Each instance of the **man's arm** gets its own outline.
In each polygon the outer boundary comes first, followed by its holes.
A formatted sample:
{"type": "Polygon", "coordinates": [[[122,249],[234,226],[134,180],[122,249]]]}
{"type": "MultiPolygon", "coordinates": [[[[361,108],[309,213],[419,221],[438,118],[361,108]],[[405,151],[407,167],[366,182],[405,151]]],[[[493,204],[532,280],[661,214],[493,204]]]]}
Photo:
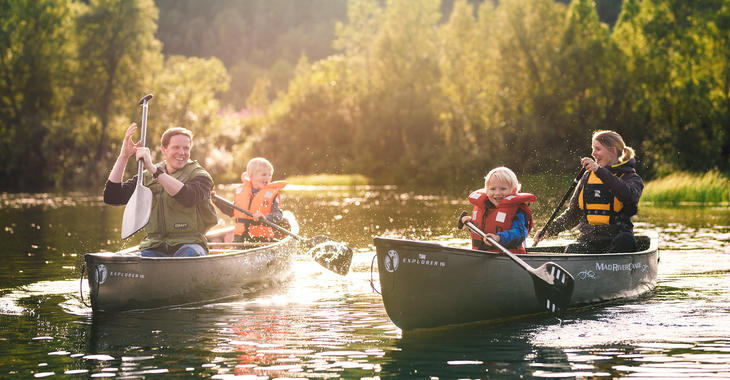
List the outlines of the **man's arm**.
{"type": "Polygon", "coordinates": [[[103,194],[103,202],[110,205],[126,205],[136,188],[137,175],[133,177],[133,178],[122,183],[114,182],[109,179],[106,183],[103,194]]]}
{"type": "Polygon", "coordinates": [[[210,199],[210,195],[213,183],[207,176],[198,176],[194,177],[185,183],[183,184],[175,178],[163,174],[158,177],[158,180],[164,176],[168,177],[182,184],[177,192],[172,197],[184,206],[191,207],[203,201],[210,199]]]}

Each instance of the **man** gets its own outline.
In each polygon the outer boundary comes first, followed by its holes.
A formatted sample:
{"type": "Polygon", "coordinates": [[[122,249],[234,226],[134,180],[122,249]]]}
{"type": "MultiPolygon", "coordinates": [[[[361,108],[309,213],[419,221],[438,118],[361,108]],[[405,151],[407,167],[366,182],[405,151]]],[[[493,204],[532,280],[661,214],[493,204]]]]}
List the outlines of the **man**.
{"type": "Polygon", "coordinates": [[[152,164],[149,148],[140,146],[141,142],[133,143],[132,136],[138,127],[133,122],[127,130],[120,153],[108,178],[103,195],[104,202],[111,205],[123,205],[128,202],[136,187],[137,175],[122,184],[123,175],[128,159],[133,155],[144,162],[143,182],[153,193],[152,209],[149,222],[144,229],[147,234],[140,244],[142,257],[187,257],[207,255],[207,246],[204,234],[211,227],[217,223],[217,216],[210,199],[213,182],[212,178],[206,170],[195,161],[189,160],[193,134],[185,128],[170,128],[163,133],[161,140],[161,150],[165,160],[157,165],[152,164]]]}

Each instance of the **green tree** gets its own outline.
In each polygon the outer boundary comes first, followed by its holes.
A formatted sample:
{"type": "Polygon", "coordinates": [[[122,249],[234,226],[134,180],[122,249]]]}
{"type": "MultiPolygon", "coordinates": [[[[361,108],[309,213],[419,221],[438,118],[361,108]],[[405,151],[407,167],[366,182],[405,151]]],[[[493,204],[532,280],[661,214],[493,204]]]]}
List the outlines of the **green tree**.
{"type": "Polygon", "coordinates": [[[438,41],[438,23],[441,18],[439,0],[427,0],[415,2],[400,0],[390,0],[387,4],[382,27],[374,38],[373,57],[374,66],[370,85],[372,90],[361,107],[366,133],[359,133],[359,147],[355,154],[358,160],[369,165],[367,174],[388,173],[396,180],[402,179],[419,183],[438,182],[428,171],[412,171],[413,168],[431,165],[437,152],[443,148],[443,142],[435,138],[437,119],[432,107],[439,90],[438,41]]]}
{"type": "MultiPolygon", "coordinates": [[[[447,23],[441,27],[440,87],[441,96],[437,108],[440,124],[437,134],[444,140],[445,148],[439,155],[438,168],[442,171],[451,173],[452,177],[474,178],[475,174],[483,172],[492,163],[491,159],[484,159],[500,150],[502,139],[501,135],[489,133],[492,126],[497,89],[497,79],[493,70],[498,61],[493,36],[480,29],[474,14],[474,7],[465,0],[457,0],[447,23]]],[[[494,7],[489,3],[483,3],[479,10],[480,17],[486,19],[494,14],[494,7]]]]}
{"type": "Polygon", "coordinates": [[[639,81],[633,85],[644,90],[642,107],[647,111],[645,151],[653,168],[661,173],[674,170],[704,170],[715,166],[724,167],[728,157],[723,155],[723,146],[726,142],[727,119],[716,101],[724,99],[721,95],[725,81],[718,81],[717,71],[723,72],[722,66],[727,64],[726,58],[715,54],[717,43],[722,44],[722,33],[716,33],[718,24],[722,26],[723,2],[714,0],[691,2],[667,0],[642,1],[638,6],[632,2],[628,4],[626,17],[621,17],[618,25],[616,38],[622,43],[631,47],[631,66],[638,74],[639,81]],[[640,46],[630,40],[641,42],[640,46]]]}
{"type": "Polygon", "coordinates": [[[0,188],[5,190],[38,191],[47,187],[53,179],[47,159],[57,160],[59,157],[46,157],[43,148],[44,139],[48,134],[52,120],[65,117],[65,100],[69,93],[69,84],[66,80],[73,68],[72,57],[73,35],[69,21],[73,13],[70,1],[55,1],[18,0],[0,2],[0,162],[0,188]]]}
{"type": "Polygon", "coordinates": [[[89,163],[92,170],[99,164],[108,162],[110,125],[124,124],[116,118],[128,113],[131,104],[153,89],[153,79],[156,73],[160,72],[162,63],[161,44],[155,39],[156,23],[158,12],[151,0],[92,0],[77,20],[79,41],[79,70],[74,90],[73,109],[81,125],[85,124],[91,137],[90,143],[94,150],[88,154],[93,158],[89,163]]]}
{"type": "Polygon", "coordinates": [[[183,127],[192,131],[194,135],[193,159],[198,160],[213,172],[221,172],[219,152],[213,153],[218,145],[217,138],[223,130],[231,126],[224,124],[220,112],[221,105],[216,97],[228,89],[230,82],[230,77],[221,61],[216,58],[208,58],[172,56],[165,59],[164,68],[154,81],[155,99],[150,112],[148,137],[152,139],[147,146],[159,146],[159,139],[166,128],[183,127]]]}
{"type": "Polygon", "coordinates": [[[560,103],[556,101],[553,81],[560,75],[555,62],[561,47],[561,38],[565,25],[565,7],[550,0],[506,0],[498,5],[495,15],[479,22],[490,24],[482,26],[488,34],[494,35],[500,61],[493,67],[498,79],[497,105],[493,117],[494,129],[489,133],[502,135],[504,143],[504,152],[510,153],[499,157],[502,164],[506,164],[518,170],[543,171],[545,162],[552,168],[553,150],[561,148],[564,144],[553,145],[556,129],[555,118],[561,111],[560,103]]]}

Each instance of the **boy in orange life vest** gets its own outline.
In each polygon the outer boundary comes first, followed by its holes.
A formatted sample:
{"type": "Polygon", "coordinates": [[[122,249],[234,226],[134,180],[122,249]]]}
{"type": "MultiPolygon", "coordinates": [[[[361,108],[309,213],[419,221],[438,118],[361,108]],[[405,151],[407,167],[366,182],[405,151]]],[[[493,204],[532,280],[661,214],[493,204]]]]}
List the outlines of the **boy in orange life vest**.
{"type": "MultiPolygon", "coordinates": [[[[526,253],[525,246],[525,240],[532,227],[532,214],[528,204],[537,200],[533,194],[525,193],[519,193],[521,186],[514,172],[506,167],[498,167],[490,171],[485,178],[485,188],[474,191],[469,195],[469,200],[474,206],[472,215],[463,217],[461,222],[471,221],[490,237],[514,253],[526,253]]],[[[478,235],[472,233],[472,249],[499,252],[478,235]]]]}
{"type": "Polygon", "coordinates": [[[246,170],[241,176],[242,184],[235,189],[234,200],[235,205],[250,212],[255,217],[253,218],[237,210],[227,207],[219,202],[215,202],[222,212],[235,218],[234,242],[248,241],[266,241],[274,238],[274,230],[261,221],[262,217],[273,224],[280,224],[284,216],[280,208],[280,190],[286,186],[287,182],[283,181],[271,182],[273,171],[273,165],[266,159],[258,157],[250,160],[247,165],[246,170]]]}

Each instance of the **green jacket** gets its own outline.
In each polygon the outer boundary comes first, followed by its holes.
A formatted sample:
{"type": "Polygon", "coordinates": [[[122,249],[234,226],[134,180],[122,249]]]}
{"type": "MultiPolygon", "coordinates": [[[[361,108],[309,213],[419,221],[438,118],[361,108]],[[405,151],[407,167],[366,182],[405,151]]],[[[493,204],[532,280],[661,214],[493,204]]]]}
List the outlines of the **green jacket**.
{"type": "MultiPolygon", "coordinates": [[[[206,231],[217,223],[217,215],[210,199],[200,202],[193,207],[184,206],[167,193],[159,182],[146,170],[143,174],[143,184],[151,190],[153,195],[150,219],[144,229],[147,235],[140,243],[140,249],[153,249],[163,244],[174,246],[185,244],[200,244],[207,249],[206,239],[204,235],[206,231]]],[[[184,183],[197,176],[206,176],[212,183],[212,178],[206,170],[195,161],[188,161],[185,167],[170,175],[184,183]]],[[[164,167],[165,163],[161,162],[160,166],[164,167]]]]}

